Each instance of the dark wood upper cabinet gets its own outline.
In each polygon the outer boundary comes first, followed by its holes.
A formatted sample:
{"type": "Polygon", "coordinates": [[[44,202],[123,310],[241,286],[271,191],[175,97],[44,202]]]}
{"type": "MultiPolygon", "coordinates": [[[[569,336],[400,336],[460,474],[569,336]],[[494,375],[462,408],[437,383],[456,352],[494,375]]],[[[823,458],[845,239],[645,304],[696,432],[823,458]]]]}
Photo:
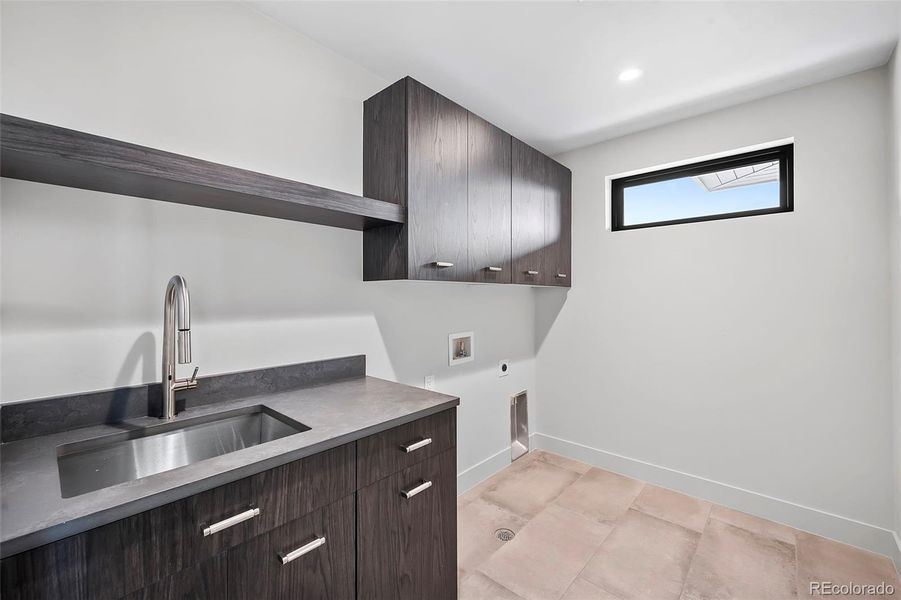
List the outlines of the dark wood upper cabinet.
{"type": "Polygon", "coordinates": [[[369,190],[379,199],[406,207],[407,203],[407,158],[406,154],[407,132],[407,80],[403,79],[364,102],[363,183],[364,189],[369,190]]]}
{"type": "Polygon", "coordinates": [[[469,113],[468,128],[468,241],[471,280],[478,282],[511,283],[511,273],[511,136],[473,113],[469,113]]]}
{"type": "Polygon", "coordinates": [[[466,110],[412,79],[405,78],[364,102],[364,188],[388,201],[403,205],[410,220],[407,225],[376,228],[364,235],[364,280],[415,279],[453,281],[467,281],[469,271],[467,241],[467,144],[468,114],[466,110]]]}
{"type": "Polygon", "coordinates": [[[550,285],[569,285],[570,171],[495,126],[407,76],[364,102],[364,195],[406,207],[407,223],[375,228],[364,231],[364,280],[407,279],[550,285]]]}
{"type": "Polygon", "coordinates": [[[467,139],[468,114],[466,110],[414,80],[409,80],[407,90],[408,111],[407,170],[408,195],[409,269],[411,278],[453,281],[466,281],[468,277],[467,220],[467,139]]]}
{"type": "Polygon", "coordinates": [[[545,246],[546,258],[544,262],[545,273],[541,280],[544,285],[571,287],[571,170],[551,160],[548,170],[549,177],[545,208],[545,246]]]}
{"type": "Polygon", "coordinates": [[[517,139],[512,140],[512,203],[513,213],[512,228],[513,282],[524,284],[542,284],[542,274],[545,270],[543,263],[544,257],[546,196],[545,189],[547,162],[542,154],[517,139]]]}
{"type": "Polygon", "coordinates": [[[571,173],[567,168],[515,138],[512,144],[512,195],[513,217],[512,237],[513,255],[513,283],[567,287],[571,285],[571,173]]]}

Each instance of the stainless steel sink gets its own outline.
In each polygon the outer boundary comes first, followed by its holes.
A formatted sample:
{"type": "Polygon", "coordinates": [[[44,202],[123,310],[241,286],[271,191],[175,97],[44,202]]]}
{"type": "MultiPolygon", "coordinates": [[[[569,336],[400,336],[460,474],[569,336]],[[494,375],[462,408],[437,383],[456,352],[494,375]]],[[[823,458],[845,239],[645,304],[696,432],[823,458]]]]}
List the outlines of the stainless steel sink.
{"type": "Polygon", "coordinates": [[[151,426],[93,439],[57,446],[61,494],[65,499],[120,483],[141,478],[306,431],[310,428],[262,405],[256,405],[235,410],[151,426]]]}

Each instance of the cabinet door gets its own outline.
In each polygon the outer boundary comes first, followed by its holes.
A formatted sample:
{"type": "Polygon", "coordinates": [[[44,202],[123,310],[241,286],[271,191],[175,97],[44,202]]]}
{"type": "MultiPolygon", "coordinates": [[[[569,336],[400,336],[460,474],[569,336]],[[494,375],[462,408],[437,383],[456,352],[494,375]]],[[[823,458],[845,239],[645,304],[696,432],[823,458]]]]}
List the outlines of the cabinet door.
{"type": "Polygon", "coordinates": [[[467,111],[453,102],[413,80],[408,78],[407,92],[408,96],[408,215],[409,275],[411,279],[467,281],[469,270],[467,245],[467,111]]]}
{"type": "Polygon", "coordinates": [[[476,115],[469,113],[468,144],[469,256],[472,281],[481,282],[511,283],[511,136],[476,115]]]}
{"type": "Polygon", "coordinates": [[[513,283],[528,284],[541,284],[547,267],[543,264],[546,254],[544,250],[546,225],[545,220],[547,183],[549,178],[549,159],[536,150],[514,138],[512,142],[512,229],[513,283]]]}
{"type": "Polygon", "coordinates": [[[223,553],[205,562],[186,569],[143,589],[138,590],[126,596],[126,600],[181,600],[189,598],[199,598],[218,599],[227,597],[226,555],[223,553]]]}
{"type": "Polygon", "coordinates": [[[0,596],[5,600],[48,600],[52,599],[91,600],[117,599],[127,592],[127,564],[123,556],[123,530],[118,523],[114,523],[21,553],[4,559],[0,565],[0,596]]]}
{"type": "Polygon", "coordinates": [[[345,600],[354,597],[355,572],[354,561],[354,496],[351,495],[317,511],[257,537],[228,551],[228,598],[240,600],[345,600]]]}
{"type": "Polygon", "coordinates": [[[568,288],[571,284],[571,173],[569,169],[546,157],[548,164],[545,203],[545,232],[544,255],[542,262],[544,269],[539,279],[543,285],[564,286],[568,288]]]}
{"type": "Polygon", "coordinates": [[[357,592],[360,599],[431,600],[451,600],[456,598],[456,504],[455,447],[357,491],[357,592]],[[427,482],[432,484],[414,495],[411,491],[427,482]]]}
{"type": "Polygon", "coordinates": [[[241,480],[188,498],[4,559],[0,579],[0,597],[14,599],[60,598],[94,600],[113,599],[136,593],[136,597],[177,597],[180,589],[201,589],[205,584],[204,571],[195,571],[175,579],[166,579],[221,553],[227,545],[242,540],[252,530],[244,522],[222,536],[202,536],[203,522],[220,519],[245,509],[250,501],[249,480],[241,480]]]}

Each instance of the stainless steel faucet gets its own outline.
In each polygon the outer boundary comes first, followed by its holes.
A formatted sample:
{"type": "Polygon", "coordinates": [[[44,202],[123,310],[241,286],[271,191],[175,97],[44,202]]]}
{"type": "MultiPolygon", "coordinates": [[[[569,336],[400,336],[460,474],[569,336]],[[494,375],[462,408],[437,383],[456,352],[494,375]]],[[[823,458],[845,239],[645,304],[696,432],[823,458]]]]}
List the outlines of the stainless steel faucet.
{"type": "Polygon", "coordinates": [[[162,419],[171,419],[176,415],[175,395],[176,391],[197,387],[196,377],[198,370],[196,366],[191,378],[179,380],[175,378],[176,372],[175,361],[176,337],[178,348],[178,364],[191,363],[190,298],[188,288],[184,278],[176,274],[169,281],[165,292],[162,361],[162,419]]]}

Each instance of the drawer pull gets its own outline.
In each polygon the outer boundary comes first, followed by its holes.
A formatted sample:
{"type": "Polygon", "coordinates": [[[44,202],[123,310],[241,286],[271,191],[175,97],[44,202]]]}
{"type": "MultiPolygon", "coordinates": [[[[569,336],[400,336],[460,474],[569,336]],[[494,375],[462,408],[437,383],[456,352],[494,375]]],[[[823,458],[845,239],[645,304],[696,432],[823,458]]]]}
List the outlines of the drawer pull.
{"type": "Polygon", "coordinates": [[[565,273],[557,273],[556,276],[558,278],[567,278],[567,274],[565,273]]]}
{"type": "Polygon", "coordinates": [[[401,490],[401,494],[404,498],[409,499],[426,490],[432,487],[432,482],[423,480],[420,484],[408,490],[401,490]]]}
{"type": "Polygon", "coordinates": [[[326,544],[326,537],[320,537],[288,553],[279,553],[279,557],[283,565],[288,563],[326,544]]]}
{"type": "Polygon", "coordinates": [[[502,267],[490,266],[486,269],[490,272],[500,272],[503,270],[502,267]]]}
{"type": "Polygon", "coordinates": [[[436,261],[432,263],[432,265],[437,268],[446,268],[453,267],[455,263],[449,262],[440,261],[436,261]]]}
{"type": "Polygon", "coordinates": [[[418,441],[409,443],[400,447],[405,452],[409,453],[415,451],[428,445],[432,443],[432,438],[423,438],[418,441]]]}
{"type": "Polygon", "coordinates": [[[539,272],[534,270],[529,270],[525,271],[525,274],[532,276],[535,276],[539,274],[539,272]]]}
{"type": "Polygon", "coordinates": [[[260,509],[255,507],[204,528],[203,533],[204,537],[214,534],[257,516],[260,514],[260,509]]]}

